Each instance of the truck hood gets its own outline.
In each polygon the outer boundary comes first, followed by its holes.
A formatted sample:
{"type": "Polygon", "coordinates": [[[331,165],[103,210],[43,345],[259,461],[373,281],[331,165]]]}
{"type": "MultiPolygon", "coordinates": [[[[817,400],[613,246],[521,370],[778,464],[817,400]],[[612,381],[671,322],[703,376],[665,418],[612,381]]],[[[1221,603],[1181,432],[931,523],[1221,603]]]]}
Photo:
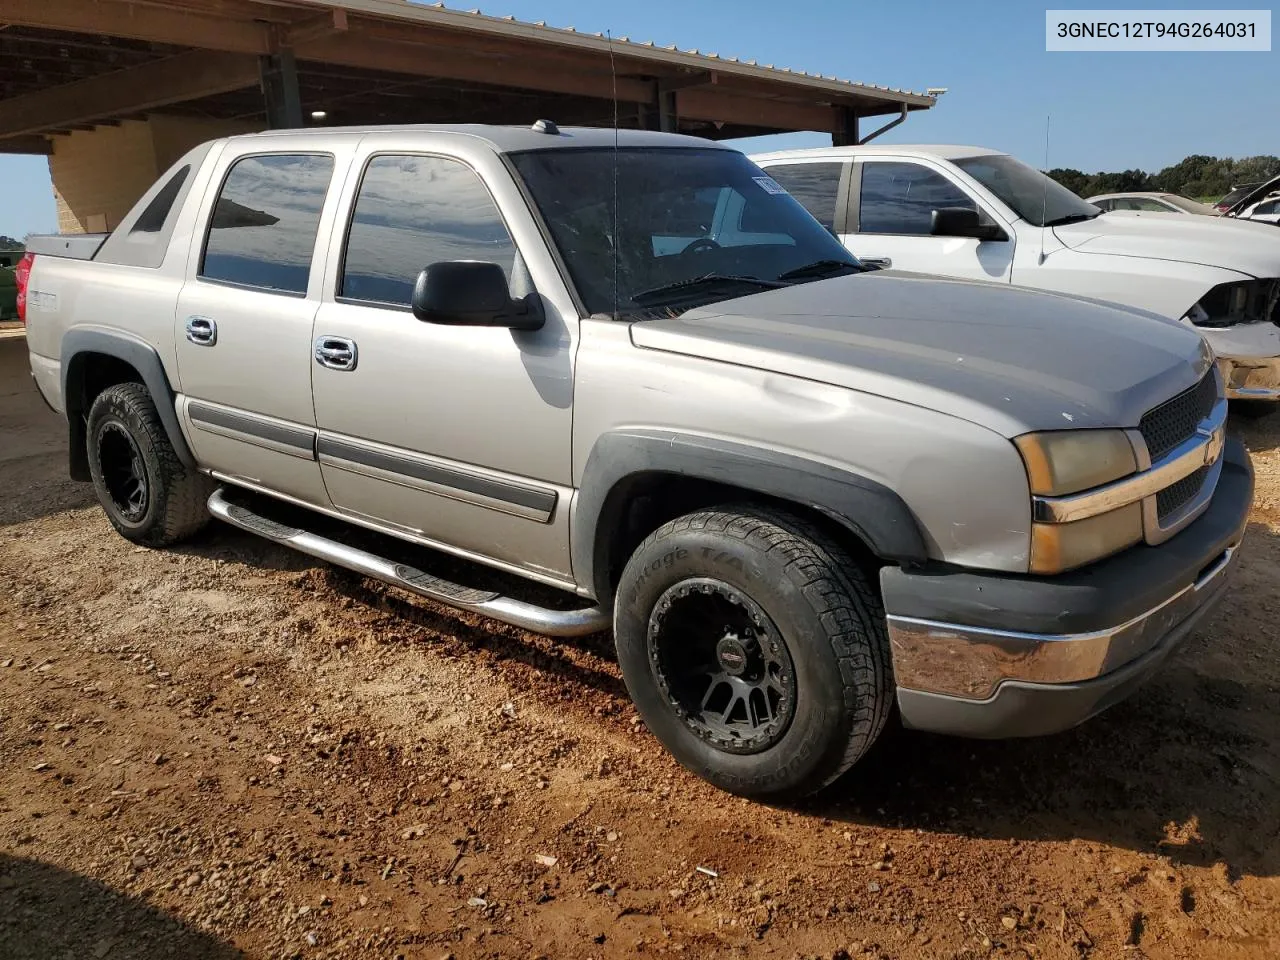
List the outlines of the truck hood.
{"type": "Polygon", "coordinates": [[[1081,253],[1148,258],[1218,267],[1261,278],[1280,277],[1280,237],[1275,236],[1274,227],[1238,220],[1176,214],[1141,213],[1137,214],[1105,213],[1091,220],[1052,227],[1054,234],[1065,246],[1081,253]]]}
{"type": "Polygon", "coordinates": [[[1143,413],[1198,381],[1213,360],[1206,344],[1194,331],[1162,318],[1068,297],[991,283],[929,278],[890,271],[877,271],[763,292],[690,311],[678,317],[633,323],[632,342],[641,348],[695,356],[840,386],[960,417],[1010,437],[1034,430],[1098,427],[1136,427],[1143,413]]]}

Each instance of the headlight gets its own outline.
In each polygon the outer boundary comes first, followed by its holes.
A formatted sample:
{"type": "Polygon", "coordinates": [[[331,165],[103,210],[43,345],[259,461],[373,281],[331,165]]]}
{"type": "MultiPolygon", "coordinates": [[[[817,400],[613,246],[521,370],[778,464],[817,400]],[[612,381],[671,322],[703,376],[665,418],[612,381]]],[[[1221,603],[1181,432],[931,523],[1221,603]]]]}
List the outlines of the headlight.
{"type": "Polygon", "coordinates": [[[1032,523],[1030,571],[1036,574],[1055,574],[1085,565],[1129,547],[1143,539],[1143,519],[1141,502],[1134,502],[1118,509],[1081,520],[1065,523],[1032,523]]]}
{"type": "MultiPolygon", "coordinates": [[[[1031,494],[1038,497],[1066,496],[1113,482],[1136,472],[1137,464],[1132,445],[1124,432],[1119,430],[1078,430],[1027,434],[1014,440],[1026,467],[1031,494]]],[[[1084,519],[1065,523],[1032,523],[1030,571],[1037,574],[1054,574],[1085,565],[1129,547],[1143,539],[1143,517],[1141,503],[1132,503],[1118,509],[1084,519]]]]}
{"type": "Polygon", "coordinates": [[[1078,492],[1122,478],[1136,471],[1137,464],[1132,445],[1124,432],[1117,430],[1068,430],[1024,435],[1014,440],[1025,464],[1032,494],[1040,496],[1062,496],[1078,492]]]}

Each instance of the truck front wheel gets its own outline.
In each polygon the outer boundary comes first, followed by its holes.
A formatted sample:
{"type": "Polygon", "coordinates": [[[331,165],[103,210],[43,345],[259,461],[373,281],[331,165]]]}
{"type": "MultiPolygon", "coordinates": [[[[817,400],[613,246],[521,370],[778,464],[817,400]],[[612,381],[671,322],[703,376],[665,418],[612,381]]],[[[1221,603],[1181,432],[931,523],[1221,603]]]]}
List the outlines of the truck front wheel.
{"type": "Polygon", "coordinates": [[[614,629],[624,682],[648,727],[684,766],[721,788],[748,797],[778,801],[802,798],[834,781],[869,749],[886,722],[893,696],[887,634],[882,607],[865,574],[833,539],[805,520],[780,511],[746,506],[706,510],[681,517],[661,526],[638,547],[623,571],[615,599],[614,629]]]}
{"type": "Polygon", "coordinates": [[[168,439],[150,394],[141,383],[124,383],[105,388],[94,400],[87,419],[86,441],[90,472],[97,496],[110,522],[121,535],[134,542],[153,547],[166,546],[188,538],[208,523],[206,502],[214,486],[212,480],[185,467],[168,439]]]}

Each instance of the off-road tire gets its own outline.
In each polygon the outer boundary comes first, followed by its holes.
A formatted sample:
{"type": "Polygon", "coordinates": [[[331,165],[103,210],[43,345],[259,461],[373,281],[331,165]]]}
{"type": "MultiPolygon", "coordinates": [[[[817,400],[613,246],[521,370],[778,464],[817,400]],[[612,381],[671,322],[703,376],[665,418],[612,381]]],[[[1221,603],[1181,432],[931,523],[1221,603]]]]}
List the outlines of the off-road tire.
{"type": "Polygon", "coordinates": [[[684,766],[724,790],[758,799],[787,802],[811,794],[836,780],[866,753],[883,729],[894,699],[889,645],[882,604],[867,575],[835,540],[814,524],[783,511],[744,505],[704,510],[669,521],[646,538],[624,566],[616,596],[613,628],[625,684],[650,730],[684,766]],[[778,740],[757,753],[729,753],[708,742],[705,733],[695,731],[666,692],[650,639],[650,618],[661,596],[696,577],[722,581],[762,608],[783,639],[795,668],[795,701],[789,724],[778,740]]]}
{"type": "Polygon", "coordinates": [[[99,501],[112,525],[127,540],[150,547],[163,547],[185,540],[201,530],[209,521],[206,503],[216,484],[211,479],[184,466],[170,442],[153,401],[145,386],[139,383],[122,383],[107,388],[95,398],[87,418],[86,441],[90,473],[99,501]],[[100,444],[104,431],[126,432],[136,447],[146,480],[143,506],[140,516],[132,518],[114,501],[104,476],[104,466],[100,459],[100,444]]]}

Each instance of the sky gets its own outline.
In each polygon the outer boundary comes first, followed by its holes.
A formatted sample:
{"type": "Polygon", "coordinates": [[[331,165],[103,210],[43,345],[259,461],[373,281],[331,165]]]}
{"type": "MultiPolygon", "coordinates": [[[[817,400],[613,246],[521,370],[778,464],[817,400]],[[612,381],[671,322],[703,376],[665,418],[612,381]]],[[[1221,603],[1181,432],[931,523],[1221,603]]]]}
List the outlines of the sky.
{"type": "MultiPolygon", "coordinates": [[[[935,109],[916,113],[880,140],[885,143],[970,143],[1002,149],[1044,169],[1048,120],[1048,167],[1074,167],[1087,172],[1136,168],[1155,171],[1193,153],[1236,157],[1280,153],[1280,127],[1276,101],[1280,51],[1245,53],[1049,53],[1045,51],[1045,7],[1097,9],[1105,3],[954,0],[804,0],[787,4],[757,0],[650,0],[622,3],[599,0],[478,0],[484,13],[645,40],[880,85],[923,91],[928,87],[948,87],[935,109]]],[[[45,158],[0,155],[0,234],[15,236],[55,230],[54,202],[45,158]]],[[[829,144],[825,135],[801,134],[740,143],[748,150],[829,144]]],[[[1243,8],[1250,4],[1180,3],[1158,0],[1163,9],[1243,8]]]]}

